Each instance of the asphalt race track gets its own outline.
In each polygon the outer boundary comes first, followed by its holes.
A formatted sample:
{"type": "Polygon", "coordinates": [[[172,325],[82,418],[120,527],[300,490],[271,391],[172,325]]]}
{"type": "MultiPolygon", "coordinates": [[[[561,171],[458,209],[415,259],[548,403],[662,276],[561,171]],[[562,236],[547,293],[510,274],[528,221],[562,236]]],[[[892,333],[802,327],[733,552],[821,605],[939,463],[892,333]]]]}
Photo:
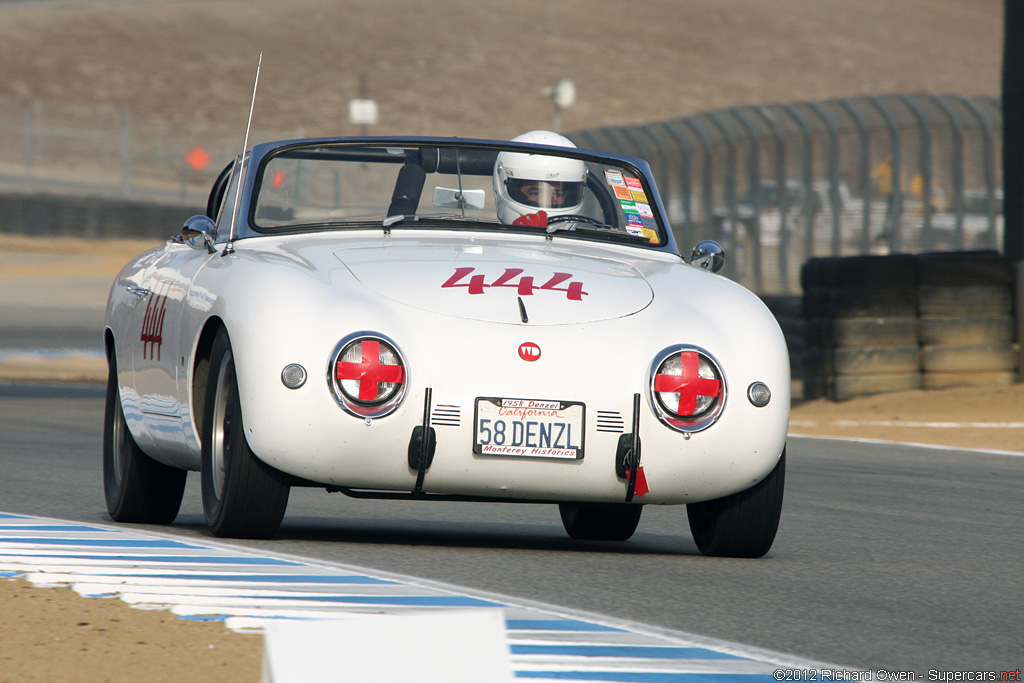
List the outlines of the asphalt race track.
{"type": "MultiPolygon", "coordinates": [[[[423,503],[355,500],[317,490],[294,490],[282,532],[271,542],[234,542],[268,552],[286,553],[415,576],[684,631],[856,668],[918,671],[1012,671],[1021,667],[1023,634],[1021,580],[1024,461],[1022,457],[795,438],[789,444],[786,500],[780,532],[770,555],[758,561],[702,558],[690,538],[683,507],[647,508],[635,538],[621,544],[576,542],[565,537],[554,506],[423,503]]],[[[0,384],[0,511],[110,525],[103,503],[100,456],[104,391],[97,387],[0,384]]],[[[152,528],[194,539],[206,539],[196,477],[191,475],[181,515],[173,526],[152,528]]]]}

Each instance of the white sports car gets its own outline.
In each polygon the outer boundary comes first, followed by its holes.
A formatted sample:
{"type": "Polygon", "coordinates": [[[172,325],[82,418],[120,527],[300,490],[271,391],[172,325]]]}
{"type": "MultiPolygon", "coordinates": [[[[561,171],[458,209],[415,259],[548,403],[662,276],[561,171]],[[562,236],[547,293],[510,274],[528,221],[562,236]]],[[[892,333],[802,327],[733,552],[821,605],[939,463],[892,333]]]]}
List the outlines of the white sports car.
{"type": "Polygon", "coordinates": [[[773,316],[754,294],[714,273],[725,257],[715,242],[700,243],[687,265],[678,252],[649,169],[640,159],[579,149],[561,136],[537,130],[508,142],[424,137],[311,139],[260,144],[225,169],[213,187],[205,215],[189,218],[179,236],[131,261],[119,274],[110,293],[104,334],[109,367],[103,461],[106,504],[118,522],[171,523],[179,510],[187,471],[199,471],[206,522],[218,537],[271,537],[281,525],[291,486],[321,487],[353,497],[558,503],[564,528],[573,539],[625,540],[633,534],[645,504],[685,504],[696,545],[706,555],[758,557],[767,552],[775,537],[782,502],[790,385],[787,345],[773,316]]]}

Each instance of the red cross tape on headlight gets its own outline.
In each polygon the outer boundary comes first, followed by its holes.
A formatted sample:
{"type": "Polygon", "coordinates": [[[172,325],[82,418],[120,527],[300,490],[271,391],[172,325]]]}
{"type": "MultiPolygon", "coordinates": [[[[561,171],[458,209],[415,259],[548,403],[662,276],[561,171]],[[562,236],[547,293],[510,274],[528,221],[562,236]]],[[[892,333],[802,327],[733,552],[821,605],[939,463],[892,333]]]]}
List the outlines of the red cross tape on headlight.
{"type": "Polygon", "coordinates": [[[711,426],[719,417],[724,407],[726,398],[726,382],[719,365],[709,353],[695,346],[678,345],[662,350],[654,359],[650,367],[650,394],[653,408],[661,421],[672,428],[687,433],[699,431],[711,426]]]}
{"type": "Polygon", "coordinates": [[[347,398],[366,404],[380,404],[392,398],[400,389],[404,381],[404,368],[395,350],[389,345],[376,339],[363,338],[352,341],[341,350],[336,367],[336,378],[339,382],[340,388],[347,398]]]}

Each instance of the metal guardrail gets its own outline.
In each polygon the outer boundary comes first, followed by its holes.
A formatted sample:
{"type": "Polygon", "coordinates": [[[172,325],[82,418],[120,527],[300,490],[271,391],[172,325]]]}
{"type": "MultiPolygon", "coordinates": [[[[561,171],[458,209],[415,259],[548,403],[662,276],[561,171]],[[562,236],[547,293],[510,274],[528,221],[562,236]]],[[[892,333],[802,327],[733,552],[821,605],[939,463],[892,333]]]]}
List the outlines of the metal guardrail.
{"type": "Polygon", "coordinates": [[[586,130],[567,135],[579,146],[641,156],[651,163],[681,250],[709,237],[722,241],[728,257],[724,274],[763,294],[799,293],[801,265],[811,257],[988,248],[999,249],[1002,244],[1002,200],[1001,181],[1002,111],[998,98],[948,95],[899,94],[887,96],[730,108],[657,123],[586,130]]]}

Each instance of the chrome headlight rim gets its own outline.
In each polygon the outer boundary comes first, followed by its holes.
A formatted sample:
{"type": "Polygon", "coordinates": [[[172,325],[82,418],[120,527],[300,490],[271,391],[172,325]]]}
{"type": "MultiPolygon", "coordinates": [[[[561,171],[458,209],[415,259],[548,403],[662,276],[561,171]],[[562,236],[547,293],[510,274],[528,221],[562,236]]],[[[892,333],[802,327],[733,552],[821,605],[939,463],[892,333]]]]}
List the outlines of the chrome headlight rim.
{"type": "Polygon", "coordinates": [[[702,431],[710,427],[720,418],[727,401],[728,393],[726,377],[718,360],[709,352],[701,347],[687,344],[678,344],[666,348],[656,354],[649,368],[649,378],[646,386],[648,403],[661,422],[672,429],[684,433],[694,433],[702,431]],[[685,352],[697,353],[711,367],[716,379],[720,382],[720,390],[718,396],[707,408],[689,417],[682,417],[668,409],[663,403],[655,389],[656,378],[666,361],[685,352]]]}
{"type": "Polygon", "coordinates": [[[330,355],[327,370],[328,385],[336,402],[345,412],[360,418],[381,418],[395,411],[401,404],[406,394],[409,380],[409,370],[406,358],[398,344],[388,336],[372,331],[358,331],[345,336],[334,347],[330,355]],[[338,377],[337,366],[347,348],[353,344],[361,341],[375,341],[386,346],[394,355],[402,369],[402,381],[394,392],[383,399],[371,401],[362,400],[352,396],[342,387],[342,381],[338,377]]]}

